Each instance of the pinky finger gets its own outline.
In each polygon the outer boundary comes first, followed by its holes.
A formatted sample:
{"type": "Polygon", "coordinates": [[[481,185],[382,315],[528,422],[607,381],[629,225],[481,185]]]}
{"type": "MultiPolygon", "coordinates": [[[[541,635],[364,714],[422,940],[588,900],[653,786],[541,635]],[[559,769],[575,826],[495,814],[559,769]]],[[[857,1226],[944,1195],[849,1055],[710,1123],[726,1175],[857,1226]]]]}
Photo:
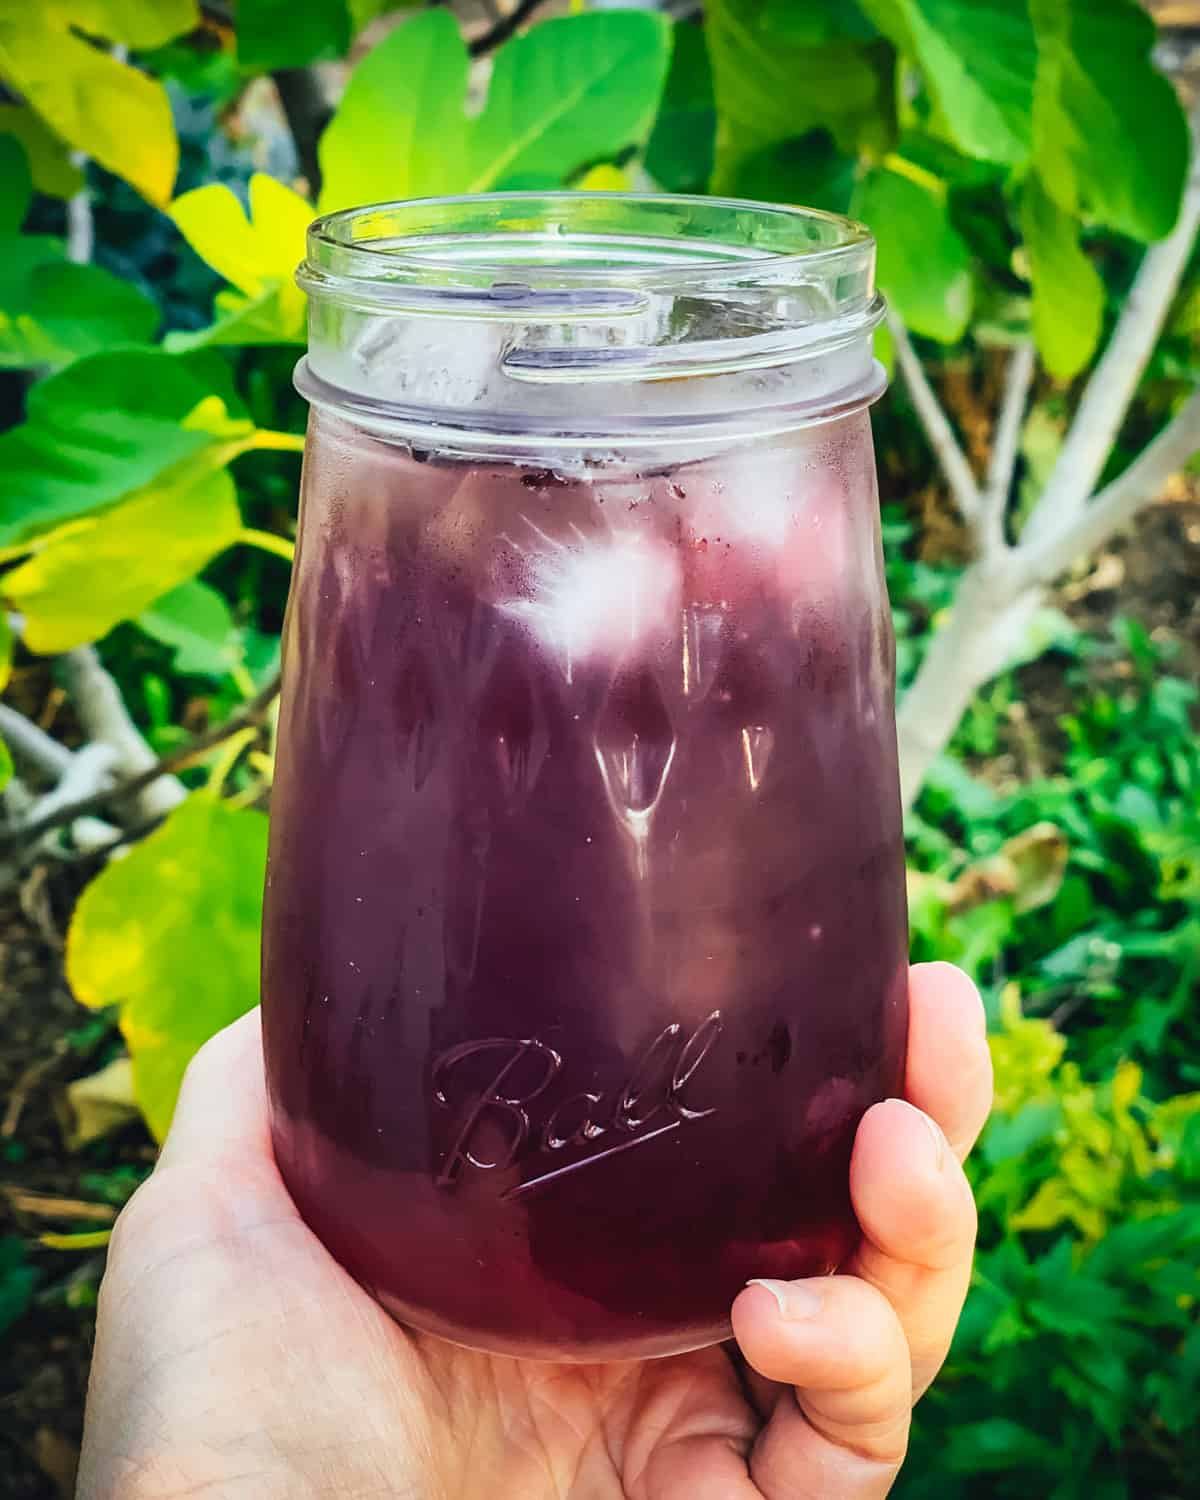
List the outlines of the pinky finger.
{"type": "Polygon", "coordinates": [[[751,1475],[766,1500],[881,1500],[890,1490],[906,1451],[912,1400],[909,1352],[900,1322],[885,1296],[855,1276],[836,1276],[791,1283],[752,1284],[733,1304],[734,1333],[749,1364],[767,1379],[794,1387],[795,1400],[779,1400],[750,1457],[751,1475]]]}

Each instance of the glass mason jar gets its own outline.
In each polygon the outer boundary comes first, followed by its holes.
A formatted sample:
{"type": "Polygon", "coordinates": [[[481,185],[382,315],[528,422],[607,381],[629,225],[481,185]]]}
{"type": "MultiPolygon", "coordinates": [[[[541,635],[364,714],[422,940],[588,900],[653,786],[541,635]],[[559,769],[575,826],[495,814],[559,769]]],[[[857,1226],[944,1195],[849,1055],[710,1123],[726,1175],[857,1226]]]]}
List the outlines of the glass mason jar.
{"type": "Polygon", "coordinates": [[[874,242],[861,226],[825,214],[712,199],[562,193],[415,201],[337,213],[313,225],[300,281],[310,296],[310,347],[296,380],[312,407],[289,607],[265,912],[263,1015],[276,1159],[302,1213],[336,1257],[402,1322],[481,1349],[551,1359],[643,1358],[725,1338],[731,1301],[749,1276],[800,1277],[834,1270],[856,1243],[847,1169],[855,1126],[869,1104],[901,1089],[906,1033],[906,913],[893,703],[893,640],[885,592],[868,406],[885,384],[872,353],[874,242]]]}

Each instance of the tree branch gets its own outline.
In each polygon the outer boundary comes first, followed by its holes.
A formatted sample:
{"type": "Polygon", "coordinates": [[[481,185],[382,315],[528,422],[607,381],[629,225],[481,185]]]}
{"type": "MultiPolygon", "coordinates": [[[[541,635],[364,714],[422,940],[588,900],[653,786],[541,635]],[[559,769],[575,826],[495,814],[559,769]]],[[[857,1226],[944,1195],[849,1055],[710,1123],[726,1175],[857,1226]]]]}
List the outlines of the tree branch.
{"type": "Polygon", "coordinates": [[[979,526],[982,551],[993,554],[1006,546],[1004,524],[1018,453],[1022,425],[1036,366],[1036,353],[1032,341],[1026,339],[1015,347],[1007,364],[1002,402],[992,438],[992,446],[986,485],[981,498],[979,526]]]}
{"type": "Polygon", "coordinates": [[[1164,429],[1122,473],[1107,486],[1079,514],[1037,544],[1025,544],[1017,550],[1021,583],[1048,583],[1080,557],[1090,554],[1117,530],[1131,520],[1142,507],[1157,497],[1167,479],[1200,448],[1200,391],[1194,392],[1164,429]]]}
{"type": "Polygon", "coordinates": [[[1200,218],[1200,151],[1195,144],[1200,115],[1193,115],[1193,158],[1176,225],[1169,235],[1146,252],[1105,353],[1087,383],[1058,460],[1045,489],[1023,531],[1022,540],[1036,543],[1057,532],[1083,510],[1108,458],[1164,324],[1192,248],[1200,218]]]}
{"type": "Polygon", "coordinates": [[[11,750],[15,758],[31,766],[43,775],[56,780],[66,774],[73,758],[71,750],[60,744],[36,724],[8,705],[0,703],[0,734],[11,750]]]}
{"type": "Polygon", "coordinates": [[[308,183],[311,197],[315,200],[320,192],[322,180],[318,152],[318,141],[332,114],[332,108],[315,70],[308,67],[276,69],[272,74],[286,121],[294,143],[300,167],[308,183]]]}
{"type": "MultiPolygon", "coordinates": [[[[76,818],[135,796],[162,778],[187,766],[217,745],[248,727],[260,725],[266,718],[279,691],[280,678],[278,672],[253,698],[221,724],[203,732],[136,774],[109,788],[57,809],[52,816],[37,819],[9,835],[9,839],[24,843],[35,839],[52,827],[71,822],[76,818]]],[[[153,820],[169,808],[148,814],[153,820]]]]}
{"type": "MultiPolygon", "coordinates": [[[[117,769],[135,776],[157,765],[155,757],[130,717],[115,681],[102,664],[94,647],[83,646],[66,653],[60,658],[68,691],[88,739],[111,746],[115,753],[117,769]]],[[[160,780],[164,773],[159,771],[140,786],[136,810],[141,817],[161,816],[182,801],[187,793],[175,777],[160,780]]]]}
{"type": "Polygon", "coordinates": [[[469,44],[468,50],[471,57],[478,57],[488,54],[509,39],[533,14],[544,0],[520,0],[511,13],[469,44]]]}
{"type": "Polygon", "coordinates": [[[974,530],[977,524],[981,503],[979,488],[946,414],[924,371],[921,361],[913,348],[904,324],[895,312],[889,310],[888,321],[895,343],[897,362],[903,374],[914,406],[962,516],[974,530]]]}

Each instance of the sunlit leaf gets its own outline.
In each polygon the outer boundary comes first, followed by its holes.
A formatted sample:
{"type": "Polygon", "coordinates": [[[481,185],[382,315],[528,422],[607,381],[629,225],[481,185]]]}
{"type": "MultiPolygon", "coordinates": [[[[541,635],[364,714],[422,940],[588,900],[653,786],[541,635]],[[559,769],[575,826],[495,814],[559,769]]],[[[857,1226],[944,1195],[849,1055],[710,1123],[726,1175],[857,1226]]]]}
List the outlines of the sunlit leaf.
{"type": "Polygon", "coordinates": [[[669,191],[691,192],[702,191],[712,173],[715,150],[716,113],[711,69],[702,25],[681,21],[673,27],[673,49],[661,104],[646,150],[645,167],[656,182],[669,191]]]}
{"type": "Polygon", "coordinates": [[[40,0],[43,18],[65,29],[71,26],[83,32],[140,50],[153,49],[197,27],[201,20],[198,0],[40,0]]]}
{"type": "Polygon", "coordinates": [[[14,634],[6,612],[0,610],[0,692],[4,691],[10,680],[12,664],[14,643],[14,634]]]}
{"type": "Polygon", "coordinates": [[[852,205],[854,216],[864,221],[875,234],[878,248],[878,278],[881,288],[893,300],[905,322],[915,332],[947,343],[959,339],[965,331],[971,307],[971,281],[967,248],[949,220],[945,198],[932,189],[895,171],[879,168],[867,173],[859,184],[852,205]]]}
{"type": "Polygon", "coordinates": [[[356,66],[337,111],[321,140],[322,211],[393,198],[491,189],[518,181],[561,183],[582,167],[642,141],[649,131],[668,62],[669,31],[663,19],[643,12],[592,13],[553,19],[506,43],[496,54],[483,112],[471,120],[464,111],[469,57],[452,15],[439,9],[425,12],[395,30],[356,66]]]}
{"type": "Polygon", "coordinates": [[[507,43],[496,55],[484,110],[470,127],[466,192],[488,191],[525,174],[547,174],[560,179],[584,163],[609,157],[648,136],[664,81],[669,55],[669,27],[660,17],[641,11],[594,12],[549,20],[507,43]]]}
{"type": "Polygon", "coordinates": [[[403,23],[356,65],[336,112],[318,144],[322,173],[321,212],[382,200],[460,191],[466,180],[466,124],[463,112],[469,59],[455,19],[447,9],[431,9],[403,23]]]}
{"type": "Polygon", "coordinates": [[[200,342],[237,343],[302,341],[304,334],[304,297],[294,282],[294,271],[304,255],[306,232],[314,210],[302,196],[267,175],[258,172],[249,181],[250,216],[229,188],[213,183],[180,196],[168,211],[194,250],[242,294],[242,298],[218,307],[222,315],[209,331],[176,339],[172,347],[194,347],[200,342]]]}
{"type": "Polygon", "coordinates": [[[768,0],[713,0],[706,8],[708,43],[718,115],[716,186],[725,189],[744,158],[819,127],[829,130],[841,150],[853,154],[861,145],[882,151],[894,135],[894,52],[887,42],[862,39],[861,17],[856,23],[852,7],[821,6],[819,43],[784,19],[788,9],[768,0]]]}
{"type": "Polygon", "coordinates": [[[993,161],[1018,164],[1028,159],[1032,141],[1033,86],[1038,54],[1026,0],[859,0],[865,10],[900,49],[916,60],[937,108],[937,128],[969,155],[993,161]]]}
{"type": "Polygon", "coordinates": [[[113,173],[124,178],[153,203],[167,202],[177,171],[179,149],[167,93],[162,84],[70,31],[54,27],[50,13],[32,10],[0,12],[0,77],[25,99],[67,144],[89,155],[113,173]]]}
{"type": "Polygon", "coordinates": [[[226,601],[218,591],[197,579],[191,579],[156,600],[136,618],[138,626],[149,635],[175,650],[174,665],[176,672],[224,678],[241,655],[233,618],[226,601]]]}
{"type": "Polygon", "coordinates": [[[1105,294],[1102,280],[1088,256],[1080,248],[1078,222],[1063,211],[1045,192],[1036,173],[1027,179],[1023,195],[1021,220],[1032,277],[1032,321],[1035,340],[1045,366],[1057,379],[1070,379],[1088,364],[1101,335],[1105,294]]]}
{"type": "Polygon", "coordinates": [[[1029,0],[1039,49],[1034,108],[1035,159],[1045,190],[1066,212],[1091,214],[1109,227],[1146,241],[1168,234],[1177,215],[1189,153],[1187,125],[1174,87],[1153,65],[1149,54],[1155,37],[1155,25],[1136,0],[1029,0]]]}
{"type": "Polygon", "coordinates": [[[4,788],[11,779],[14,769],[11,754],[5,741],[0,736],[0,791],[4,788]]]}
{"type": "Polygon", "coordinates": [[[117,623],[137,616],[164,593],[195,575],[217,554],[236,540],[242,524],[233,480],[227,472],[185,469],[178,480],[158,483],[98,515],[69,522],[40,541],[34,555],[0,579],[0,592],[24,615],[24,642],[37,653],[59,653],[101,638],[117,623]]]}
{"type": "Polygon", "coordinates": [[[220,458],[236,450],[237,441],[254,430],[238,406],[228,409],[234,395],[227,389],[216,399],[220,412],[210,404],[215,383],[228,378],[227,369],[213,365],[218,355],[175,358],[156,349],[129,349],[91,355],[32,387],[27,398],[27,421],[0,435],[0,471],[6,480],[0,495],[0,547],[9,546],[61,522],[110,504],[186,460],[198,462],[207,454],[220,458]]]}
{"type": "Polygon", "coordinates": [[[258,991],[259,931],[266,848],[266,817],[252,810],[235,810],[201,792],[179,806],[162,826],[120,860],[110,863],[82,894],[69,929],[66,961],[67,977],[77,998],[91,1007],[120,1006],[119,1021],[132,1057],[135,1097],[159,1140],[166,1134],[186,1063],[205,1040],[256,1003],[258,991]]]}
{"type": "Polygon", "coordinates": [[[67,199],[83,187],[84,177],[79,168],[71,162],[67,148],[34,110],[25,105],[0,103],[0,137],[11,137],[20,143],[30,164],[34,189],[44,194],[67,199]]]}

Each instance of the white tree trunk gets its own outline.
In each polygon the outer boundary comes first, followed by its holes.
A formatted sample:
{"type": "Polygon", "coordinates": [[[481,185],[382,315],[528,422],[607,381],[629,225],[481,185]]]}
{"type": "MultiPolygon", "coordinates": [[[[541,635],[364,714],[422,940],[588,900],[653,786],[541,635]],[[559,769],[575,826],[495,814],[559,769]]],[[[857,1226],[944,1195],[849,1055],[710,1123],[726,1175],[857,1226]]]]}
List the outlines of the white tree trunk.
{"type": "Polygon", "coordinates": [[[1019,647],[1034,613],[1043,603],[1043,590],[1035,586],[1013,593],[1007,567],[987,570],[977,561],[963,575],[949,617],[934,635],[915,679],[901,702],[897,720],[902,797],[905,809],[912,805],[933,762],[944,750],[976,692],[1004,669],[1019,647]]]}

